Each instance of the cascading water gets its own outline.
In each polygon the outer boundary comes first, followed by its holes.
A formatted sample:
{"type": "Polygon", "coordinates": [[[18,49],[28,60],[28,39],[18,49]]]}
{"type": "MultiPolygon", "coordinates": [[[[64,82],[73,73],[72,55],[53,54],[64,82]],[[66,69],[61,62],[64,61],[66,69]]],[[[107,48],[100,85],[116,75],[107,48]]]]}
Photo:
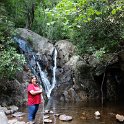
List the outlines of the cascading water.
{"type": "Polygon", "coordinates": [[[50,90],[51,85],[48,79],[47,78],[46,74],[41,70],[41,67],[39,63],[37,61],[37,65],[39,69],[41,78],[45,88],[45,92],[46,92],[48,99],[50,97],[49,92],[49,88],[50,90]]]}
{"type": "Polygon", "coordinates": [[[48,97],[50,97],[51,92],[55,86],[56,82],[56,74],[55,76],[56,72],[55,74],[56,70],[56,66],[57,68],[56,64],[57,52],[56,48],[55,50],[54,48],[54,52],[53,56],[54,60],[52,61],[54,61],[53,74],[52,84],[50,88],[48,93],[48,97]]]}
{"type": "Polygon", "coordinates": [[[42,62],[42,58],[35,52],[33,50],[30,46],[26,41],[20,38],[14,37],[14,39],[18,44],[22,53],[24,54],[27,60],[29,67],[32,71],[32,73],[38,77],[39,80],[40,78],[40,82],[43,82],[43,85],[45,89],[45,92],[48,98],[50,98],[51,93],[55,86],[56,82],[56,74],[55,76],[56,69],[56,65],[57,51],[55,48],[53,51],[53,60],[54,64],[52,72],[53,73],[52,84],[50,82],[47,77],[47,74],[42,70],[42,66],[40,62],[41,60],[42,62]],[[38,56],[40,57],[37,57],[38,56]]]}

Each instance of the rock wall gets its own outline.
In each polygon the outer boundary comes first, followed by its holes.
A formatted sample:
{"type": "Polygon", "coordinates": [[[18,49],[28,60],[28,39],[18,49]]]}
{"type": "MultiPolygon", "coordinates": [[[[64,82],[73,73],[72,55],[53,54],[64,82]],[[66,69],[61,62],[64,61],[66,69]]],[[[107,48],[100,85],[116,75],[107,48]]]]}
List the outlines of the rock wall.
{"type": "Polygon", "coordinates": [[[0,95],[0,104],[3,106],[11,105],[14,104],[19,105],[24,103],[25,101],[26,103],[25,95],[24,90],[25,92],[25,86],[26,88],[25,83],[21,83],[17,80],[14,80],[10,81],[3,82],[1,83],[5,83],[0,86],[1,90],[0,95]]]}

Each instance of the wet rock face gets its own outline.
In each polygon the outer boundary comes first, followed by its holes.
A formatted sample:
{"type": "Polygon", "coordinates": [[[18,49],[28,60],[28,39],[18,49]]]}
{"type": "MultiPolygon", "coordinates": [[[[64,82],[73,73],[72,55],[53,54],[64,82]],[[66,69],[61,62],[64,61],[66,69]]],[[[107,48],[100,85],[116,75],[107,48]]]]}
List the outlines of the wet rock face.
{"type": "Polygon", "coordinates": [[[53,43],[52,45],[49,41],[49,39],[43,37],[35,33],[30,30],[21,28],[19,28],[15,31],[19,34],[19,36],[23,38],[29,42],[29,44],[31,44],[34,50],[39,52],[39,53],[51,55],[54,48],[53,43]]]}
{"type": "Polygon", "coordinates": [[[57,84],[54,90],[54,96],[62,100],[67,102],[70,101],[84,101],[90,99],[95,99],[99,98],[99,94],[100,94],[96,84],[92,77],[91,73],[93,72],[89,71],[93,68],[92,67],[86,63],[87,62],[78,56],[72,56],[68,62],[64,64],[59,73],[57,73],[56,77],[58,77],[57,84]]]}

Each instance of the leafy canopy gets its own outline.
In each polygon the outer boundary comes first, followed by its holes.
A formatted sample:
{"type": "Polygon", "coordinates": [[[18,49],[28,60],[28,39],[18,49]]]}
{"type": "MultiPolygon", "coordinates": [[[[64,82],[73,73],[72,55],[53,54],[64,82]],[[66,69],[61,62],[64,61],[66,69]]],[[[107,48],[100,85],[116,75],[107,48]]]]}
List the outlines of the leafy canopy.
{"type": "MultiPolygon", "coordinates": [[[[114,52],[117,50],[119,43],[123,41],[124,37],[124,1],[122,0],[50,0],[52,1],[46,0],[41,1],[39,0],[33,0],[35,1],[27,0],[6,0],[6,5],[8,9],[9,14],[13,22],[15,22],[17,28],[18,27],[25,27],[27,18],[26,14],[31,11],[31,5],[35,3],[34,20],[31,29],[39,34],[48,38],[52,40],[55,42],[60,39],[68,39],[76,45],[77,49],[77,53],[81,55],[84,53],[92,54],[98,57],[102,57],[103,54],[110,52],[114,52]]],[[[30,17],[31,15],[27,16],[30,17]]]]}
{"type": "Polygon", "coordinates": [[[69,39],[77,46],[77,50],[78,54],[87,53],[97,55],[101,55],[108,52],[114,52],[121,41],[123,41],[124,19],[124,1],[122,0],[117,0],[113,1],[107,0],[62,0],[52,8],[48,7],[44,9],[39,6],[35,12],[35,23],[33,29],[40,34],[54,40],[63,39],[69,39]]]}

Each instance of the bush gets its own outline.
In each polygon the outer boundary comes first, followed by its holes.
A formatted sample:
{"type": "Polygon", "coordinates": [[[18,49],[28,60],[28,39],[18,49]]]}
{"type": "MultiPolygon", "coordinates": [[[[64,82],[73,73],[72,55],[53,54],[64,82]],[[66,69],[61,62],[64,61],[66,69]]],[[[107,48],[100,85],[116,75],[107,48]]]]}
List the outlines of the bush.
{"type": "Polygon", "coordinates": [[[14,23],[8,20],[5,9],[3,5],[4,4],[0,4],[1,6],[0,10],[1,14],[0,19],[0,27],[1,25],[0,32],[0,77],[1,81],[3,79],[7,80],[8,79],[13,79],[15,76],[16,72],[21,70],[22,68],[22,64],[24,64],[25,60],[23,56],[17,53],[15,46],[15,44],[13,40],[12,39],[12,35],[14,28],[14,23]]]}

